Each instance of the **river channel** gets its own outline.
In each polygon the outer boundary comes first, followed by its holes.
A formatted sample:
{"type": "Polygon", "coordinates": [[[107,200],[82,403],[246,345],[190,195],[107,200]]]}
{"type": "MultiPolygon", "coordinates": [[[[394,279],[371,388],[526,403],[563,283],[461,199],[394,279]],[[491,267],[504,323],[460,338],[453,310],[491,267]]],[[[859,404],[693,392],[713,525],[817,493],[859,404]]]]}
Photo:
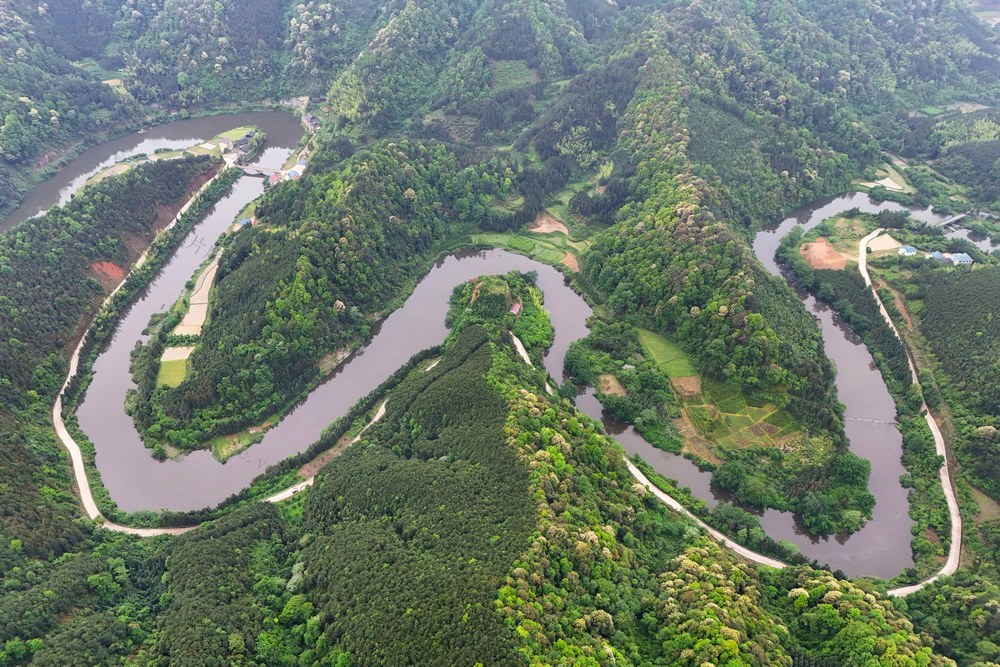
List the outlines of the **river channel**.
{"type": "MultiPolygon", "coordinates": [[[[121,319],[113,335],[95,362],[93,380],[77,413],[80,426],[95,445],[97,466],[113,500],[124,510],[192,510],[214,505],[244,488],[267,467],[308,447],[328,424],[383,381],[415,352],[441,342],[447,333],[444,323],[448,299],[454,285],[479,275],[517,270],[536,271],[555,330],[555,343],[545,358],[545,367],[554,378],[562,378],[563,358],[569,343],[587,334],[585,320],[592,312],[582,298],[570,289],[560,271],[522,256],[499,250],[457,252],[439,260],[403,305],[377,326],[370,342],[351,357],[254,446],[223,464],[206,451],[194,452],[176,460],[156,461],[145,447],[123,407],[126,391],[133,386],[128,372],[129,354],[152,315],[170,306],[238,212],[263,191],[263,180],[244,176],[188,236],[167,265],[121,319]]],[[[894,404],[865,347],[824,307],[807,296],[805,306],[818,318],[827,354],[836,366],[839,399],[846,404],[847,433],[852,451],[873,463],[870,487],[877,500],[872,521],[850,537],[810,538],[787,512],[766,511],[760,519],[769,536],[793,542],[807,556],[853,576],[867,575],[891,577],[912,564],[906,490],[900,485],[902,442],[894,425],[894,404]]],[[[191,145],[237,125],[257,124],[268,133],[268,142],[257,164],[273,168],[285,161],[303,133],[291,114],[264,112],[179,121],[97,146],[68,164],[59,174],[37,188],[0,228],[4,229],[64,200],[92,174],[129,155],[191,145]]],[[[780,239],[796,225],[812,227],[833,214],[856,207],[866,211],[904,208],[894,203],[873,204],[866,195],[856,193],[819,202],[758,233],[753,249],[771,273],[779,273],[773,257],[780,239]]],[[[725,498],[711,487],[709,475],[684,458],[654,449],[630,427],[604,422],[630,454],[639,454],[663,475],[675,479],[712,505],[725,498]]],[[[591,391],[577,398],[578,407],[598,420],[602,409],[591,391]]],[[[918,218],[937,224],[943,218],[924,210],[912,212],[918,218]]]]}

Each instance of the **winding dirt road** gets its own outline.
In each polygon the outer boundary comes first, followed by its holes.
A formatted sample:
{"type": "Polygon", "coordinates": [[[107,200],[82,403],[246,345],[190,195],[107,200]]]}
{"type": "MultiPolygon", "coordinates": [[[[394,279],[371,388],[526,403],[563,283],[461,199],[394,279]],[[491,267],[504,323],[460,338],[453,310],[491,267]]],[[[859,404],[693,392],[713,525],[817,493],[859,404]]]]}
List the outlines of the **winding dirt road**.
{"type": "MultiPolygon", "coordinates": [[[[110,531],[135,535],[143,537],[153,537],[161,535],[178,535],[197,528],[200,524],[179,527],[157,528],[141,528],[122,525],[109,521],[101,513],[94,499],[88,479],[81,448],[69,432],[62,417],[62,402],[63,394],[78,372],[80,355],[86,339],[86,335],[81,339],[70,358],[67,376],[54,402],[51,415],[55,433],[70,456],[75,483],[82,507],[87,516],[101,527],[110,531]]],[[[314,476],[265,499],[266,502],[276,503],[291,497],[314,483],[314,476]]],[[[162,231],[166,231],[173,227],[199,196],[214,182],[218,174],[202,186],[178,212],[174,219],[162,231]]],[[[359,433],[350,444],[357,442],[366,429],[384,416],[386,404],[384,401],[372,419],[359,433]]],[[[102,303],[99,312],[104,310],[115,295],[131,277],[131,272],[106,298],[102,303]]],[[[142,266],[148,258],[148,249],[139,258],[132,269],[142,266]]]]}
{"type": "MultiPolygon", "coordinates": [[[[950,546],[947,558],[943,566],[936,574],[916,584],[897,588],[888,591],[889,595],[902,597],[920,590],[942,577],[954,574],[959,566],[962,538],[962,520],[952,482],[945,442],[938,425],[930,412],[926,403],[922,403],[921,411],[934,438],[936,453],[945,460],[939,471],[940,480],[946,500],[950,517],[951,527],[950,546]]],[[[860,240],[858,254],[859,270],[867,286],[871,289],[884,319],[896,336],[902,341],[902,337],[892,321],[881,299],[872,284],[867,268],[867,249],[870,242],[883,232],[884,228],[879,228],[860,240]]],[[[918,382],[918,374],[913,360],[907,351],[907,358],[913,382],[918,382]]]]}

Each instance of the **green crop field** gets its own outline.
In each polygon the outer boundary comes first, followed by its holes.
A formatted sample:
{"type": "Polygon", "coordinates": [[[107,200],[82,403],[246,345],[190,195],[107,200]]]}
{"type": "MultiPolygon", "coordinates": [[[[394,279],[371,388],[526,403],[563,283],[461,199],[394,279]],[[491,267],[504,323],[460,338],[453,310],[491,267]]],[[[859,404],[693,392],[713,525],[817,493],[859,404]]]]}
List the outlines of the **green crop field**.
{"type": "Polygon", "coordinates": [[[159,372],[157,379],[157,386],[178,387],[185,378],[187,373],[187,360],[171,360],[161,362],[159,372]]]}
{"type": "Polygon", "coordinates": [[[643,329],[638,329],[639,339],[643,346],[647,349],[661,369],[665,373],[671,378],[695,376],[698,372],[687,354],[681,348],[671,341],[651,331],[643,329]]]}

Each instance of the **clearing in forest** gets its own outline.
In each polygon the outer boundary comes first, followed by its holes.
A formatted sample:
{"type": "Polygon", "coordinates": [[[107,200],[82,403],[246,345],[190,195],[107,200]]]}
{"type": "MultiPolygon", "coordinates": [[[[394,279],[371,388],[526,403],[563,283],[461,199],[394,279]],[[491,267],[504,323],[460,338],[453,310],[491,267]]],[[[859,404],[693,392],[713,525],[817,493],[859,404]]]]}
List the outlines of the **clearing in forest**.
{"type": "Polygon", "coordinates": [[[566,225],[547,213],[542,213],[532,224],[528,229],[532,232],[540,234],[561,233],[568,236],[569,231],[566,225]]]}
{"type": "Polygon", "coordinates": [[[488,246],[509,250],[523,254],[548,264],[559,267],[564,266],[574,271],[580,269],[577,261],[575,269],[572,264],[578,254],[583,252],[589,247],[590,241],[576,241],[561,233],[542,234],[535,232],[522,232],[518,233],[479,233],[470,235],[470,241],[473,245],[488,246]],[[572,260],[567,261],[567,254],[575,255],[572,260]]]}
{"type": "MultiPolygon", "coordinates": [[[[188,363],[186,358],[161,361],[157,379],[157,386],[176,387],[182,383],[186,376],[188,363]]],[[[171,350],[176,348],[167,348],[171,350]]]]}
{"type": "Polygon", "coordinates": [[[126,274],[124,268],[114,263],[107,261],[93,262],[89,267],[89,273],[99,282],[106,292],[111,292],[124,278],[126,274]]]}
{"type": "Polygon", "coordinates": [[[649,330],[638,329],[640,341],[662,370],[669,376],[680,403],[680,416],[674,422],[684,439],[684,450],[713,463],[719,463],[718,448],[727,446],[741,448],[753,445],[777,446],[783,447],[791,444],[800,433],[797,423],[788,413],[769,403],[758,402],[745,396],[739,389],[725,382],[701,378],[688,355],[674,342],[649,330]]]}
{"type": "Polygon", "coordinates": [[[598,391],[603,394],[623,397],[627,395],[627,391],[615,375],[608,373],[598,375],[598,391]]]}
{"type": "Polygon", "coordinates": [[[804,244],[800,249],[802,256],[811,267],[815,269],[826,269],[841,270],[845,268],[847,262],[846,258],[833,247],[826,238],[822,237],[813,242],[804,244]]]}
{"type": "Polygon", "coordinates": [[[662,371],[672,379],[698,376],[697,370],[687,354],[677,344],[662,336],[649,330],[638,328],[639,342],[646,348],[662,371]]]}
{"type": "Polygon", "coordinates": [[[580,270],[579,260],[578,260],[577,256],[570,252],[567,252],[562,260],[562,264],[574,272],[579,272],[580,270]]]}
{"type": "Polygon", "coordinates": [[[897,254],[899,249],[903,244],[888,234],[882,234],[869,242],[868,246],[871,250],[873,256],[884,256],[897,254]]]}

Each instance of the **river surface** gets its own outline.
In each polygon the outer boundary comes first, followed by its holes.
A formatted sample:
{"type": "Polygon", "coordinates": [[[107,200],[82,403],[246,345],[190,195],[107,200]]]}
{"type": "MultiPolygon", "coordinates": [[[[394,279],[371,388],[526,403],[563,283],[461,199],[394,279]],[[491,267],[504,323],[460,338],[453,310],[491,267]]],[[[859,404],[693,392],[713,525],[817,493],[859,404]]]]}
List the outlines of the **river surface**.
{"type": "MultiPolygon", "coordinates": [[[[81,427],[95,445],[97,466],[113,500],[124,510],[192,510],[214,505],[244,488],[269,466],[315,442],[322,430],[383,381],[417,351],[441,342],[447,333],[444,322],[452,287],[479,275],[517,270],[536,271],[555,330],[555,343],[544,359],[550,376],[562,378],[564,353],[571,342],[588,334],[585,321],[592,311],[553,267],[501,250],[457,252],[439,260],[403,305],[375,327],[371,341],[351,357],[254,446],[223,464],[206,451],[193,452],[177,460],[155,461],[122,408],[127,390],[133,386],[128,369],[130,352],[152,315],[169,307],[243,207],[263,192],[263,180],[244,176],[189,235],[167,265],[122,318],[95,363],[93,380],[76,415],[81,427]]],[[[793,542],[808,556],[852,575],[894,576],[912,564],[906,490],[900,486],[902,442],[893,424],[896,408],[866,348],[823,306],[807,296],[804,304],[817,318],[823,334],[826,352],[836,366],[839,398],[846,405],[847,433],[852,451],[872,462],[870,487],[877,499],[873,518],[864,529],[847,538],[810,538],[787,512],[766,511],[760,519],[769,536],[793,542]]],[[[268,133],[268,142],[256,164],[274,169],[282,164],[303,134],[293,115],[268,111],[179,121],[115,140],[89,150],[35,190],[0,227],[4,229],[63,201],[93,174],[130,155],[192,145],[237,125],[258,125],[268,133]]],[[[892,202],[873,204],[865,194],[856,193],[817,202],[756,235],[754,251],[771,273],[779,273],[773,257],[781,238],[797,224],[809,228],[837,213],[856,207],[868,212],[905,209],[892,202]]],[[[685,458],[652,448],[633,428],[604,420],[607,428],[630,454],[639,454],[662,474],[685,485],[712,506],[727,497],[711,487],[710,476],[685,458]]],[[[591,390],[576,399],[580,409],[600,420],[602,408],[591,390]]],[[[919,209],[914,217],[937,224],[945,218],[919,209]]]]}
{"type": "Polygon", "coordinates": [[[258,125],[268,134],[267,147],[255,164],[271,168],[280,168],[284,160],[272,159],[283,151],[287,157],[304,133],[296,117],[289,113],[280,111],[259,112],[217,115],[171,122],[105,142],[86,150],[28,193],[21,205],[0,223],[0,231],[6,231],[18,223],[44,212],[55,205],[66,203],[71,197],[90,177],[124,159],[140,154],[151,154],[160,149],[181,149],[203,142],[225,131],[239,126],[258,125]]]}
{"type": "MultiPolygon", "coordinates": [[[[215,505],[245,487],[266,468],[307,448],[334,419],[346,413],[353,404],[377,387],[416,352],[441,343],[447,334],[445,323],[449,297],[455,285],[484,274],[504,273],[511,270],[535,271],[553,321],[557,322],[555,342],[545,359],[547,371],[560,378],[564,354],[569,344],[587,333],[585,322],[591,311],[585,302],[566,285],[564,276],[554,268],[505,251],[470,251],[451,254],[438,261],[403,305],[375,327],[371,342],[352,356],[277,425],[265,433],[263,441],[221,464],[207,450],[196,451],[177,460],[155,461],[144,446],[131,418],[122,410],[126,392],[132,385],[128,372],[129,352],[152,314],[161,311],[176,298],[204,254],[188,244],[178,252],[178,265],[170,264],[146,294],[139,299],[117,328],[114,339],[94,365],[94,379],[77,414],[81,428],[96,445],[98,470],[112,497],[122,510],[191,510],[215,505]]],[[[232,209],[222,206],[222,230],[242,204],[232,209]]]]}

